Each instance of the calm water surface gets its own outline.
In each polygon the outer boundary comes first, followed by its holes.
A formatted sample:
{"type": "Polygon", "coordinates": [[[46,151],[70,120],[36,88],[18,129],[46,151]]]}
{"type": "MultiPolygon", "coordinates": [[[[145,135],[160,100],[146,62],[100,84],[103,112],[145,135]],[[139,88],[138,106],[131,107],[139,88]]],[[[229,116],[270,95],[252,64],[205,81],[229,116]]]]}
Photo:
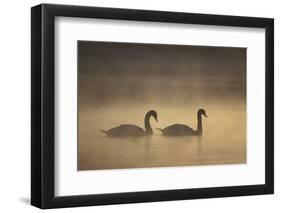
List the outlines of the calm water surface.
{"type": "Polygon", "coordinates": [[[169,137],[162,136],[156,127],[162,128],[175,123],[186,124],[195,129],[197,128],[197,114],[198,107],[194,107],[185,108],[174,106],[146,106],[146,108],[139,106],[126,107],[126,111],[124,106],[110,106],[107,108],[93,109],[85,107],[79,111],[79,130],[78,153],[78,170],[109,169],[134,168],[172,166],[204,165],[219,164],[237,164],[246,163],[246,109],[245,104],[234,104],[221,106],[217,104],[205,104],[203,108],[207,111],[208,118],[203,118],[203,136],[169,137]],[[135,124],[143,128],[143,122],[145,113],[152,108],[158,112],[158,123],[151,118],[151,125],[155,135],[139,138],[110,138],[105,136],[99,129],[104,129],[106,130],[121,124],[135,124]]]}

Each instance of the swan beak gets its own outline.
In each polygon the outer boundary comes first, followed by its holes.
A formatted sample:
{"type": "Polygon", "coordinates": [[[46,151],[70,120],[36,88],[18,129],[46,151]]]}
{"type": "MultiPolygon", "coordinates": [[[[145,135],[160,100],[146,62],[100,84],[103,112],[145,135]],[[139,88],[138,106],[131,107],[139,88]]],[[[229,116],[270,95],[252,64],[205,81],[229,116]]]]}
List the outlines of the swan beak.
{"type": "Polygon", "coordinates": [[[209,117],[205,114],[204,114],[206,118],[209,117]]]}
{"type": "Polygon", "coordinates": [[[155,119],[158,123],[158,120],[155,116],[155,119]]]}

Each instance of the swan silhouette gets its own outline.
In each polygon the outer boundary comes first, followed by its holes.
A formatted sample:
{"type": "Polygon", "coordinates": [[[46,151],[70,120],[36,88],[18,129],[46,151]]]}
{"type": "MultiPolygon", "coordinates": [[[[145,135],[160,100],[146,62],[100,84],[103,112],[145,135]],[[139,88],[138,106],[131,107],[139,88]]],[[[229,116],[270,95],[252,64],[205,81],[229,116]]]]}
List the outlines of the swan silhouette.
{"type": "Polygon", "coordinates": [[[203,131],[202,126],[202,116],[203,114],[206,118],[207,117],[206,113],[204,109],[199,109],[197,113],[197,122],[198,120],[197,130],[194,130],[190,127],[186,125],[180,124],[175,124],[167,127],[163,129],[159,128],[156,128],[161,131],[163,135],[170,136],[201,136],[203,131]]]}
{"type": "Polygon", "coordinates": [[[153,133],[153,131],[150,124],[150,117],[152,116],[157,122],[157,112],[153,110],[151,110],[147,112],[144,119],[144,123],[145,129],[139,127],[139,126],[132,124],[123,124],[114,128],[107,130],[108,131],[105,130],[99,129],[108,136],[113,137],[139,137],[143,136],[152,135],[153,133]]]}

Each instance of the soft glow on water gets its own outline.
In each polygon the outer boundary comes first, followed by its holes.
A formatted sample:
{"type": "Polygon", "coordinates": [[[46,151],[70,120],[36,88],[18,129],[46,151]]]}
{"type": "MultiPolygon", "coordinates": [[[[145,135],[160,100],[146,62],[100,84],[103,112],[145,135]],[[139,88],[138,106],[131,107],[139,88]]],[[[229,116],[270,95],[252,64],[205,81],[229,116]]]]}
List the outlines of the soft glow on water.
{"type": "Polygon", "coordinates": [[[185,124],[195,129],[197,128],[197,118],[196,114],[199,107],[193,106],[188,107],[170,106],[150,106],[146,105],[146,107],[135,105],[128,107],[128,105],[119,105],[93,109],[85,107],[79,112],[78,170],[106,169],[133,168],[170,166],[204,165],[219,164],[231,164],[246,163],[246,106],[240,102],[239,104],[235,103],[221,105],[219,104],[204,103],[203,108],[207,111],[208,118],[203,118],[203,136],[169,137],[162,136],[156,127],[162,128],[175,123],[185,124]],[[107,137],[98,129],[104,129],[106,130],[121,124],[135,124],[143,128],[144,126],[143,122],[145,113],[151,109],[157,110],[158,116],[158,124],[152,118],[150,122],[154,132],[152,136],[137,138],[113,138],[107,137]]]}
{"type": "Polygon", "coordinates": [[[246,159],[246,48],[194,46],[182,45],[152,44],[84,41],[78,41],[78,95],[79,115],[78,170],[98,169],[131,168],[166,166],[174,166],[245,163],[246,159]],[[122,124],[135,124],[143,128],[145,113],[152,109],[157,110],[159,123],[151,119],[151,123],[154,133],[151,137],[119,139],[106,137],[99,129],[107,130],[122,124]],[[197,111],[200,107],[207,111],[208,119],[203,118],[203,136],[200,138],[196,136],[184,137],[163,137],[155,127],[162,128],[176,123],[188,125],[193,128],[197,129],[197,111]]]}

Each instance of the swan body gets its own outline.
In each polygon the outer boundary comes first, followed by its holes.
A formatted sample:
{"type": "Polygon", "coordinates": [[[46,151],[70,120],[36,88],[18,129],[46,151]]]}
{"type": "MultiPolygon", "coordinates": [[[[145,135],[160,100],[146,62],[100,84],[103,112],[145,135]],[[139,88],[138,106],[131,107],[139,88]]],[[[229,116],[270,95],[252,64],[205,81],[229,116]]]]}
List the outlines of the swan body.
{"type": "Polygon", "coordinates": [[[146,115],[144,120],[145,128],[145,129],[133,124],[123,124],[111,129],[107,130],[100,130],[108,136],[111,137],[140,137],[154,134],[150,125],[150,117],[152,116],[157,122],[157,115],[156,111],[152,110],[150,110],[146,115]]]}
{"type": "Polygon", "coordinates": [[[188,126],[183,124],[177,124],[171,125],[167,127],[162,129],[158,128],[157,129],[161,131],[163,135],[168,136],[201,136],[203,132],[202,125],[202,116],[203,114],[206,118],[207,117],[206,113],[204,109],[199,109],[197,113],[198,124],[197,129],[198,130],[195,130],[188,126]]]}
{"type": "Polygon", "coordinates": [[[186,125],[182,124],[176,124],[169,126],[163,129],[157,128],[159,130],[163,133],[163,135],[177,136],[194,135],[195,135],[196,130],[195,132],[193,129],[186,125]]]}
{"type": "Polygon", "coordinates": [[[100,131],[104,132],[107,136],[116,137],[134,137],[141,136],[145,135],[145,130],[135,125],[131,124],[124,124],[119,126],[118,126],[107,131],[103,130],[100,131]]]}

